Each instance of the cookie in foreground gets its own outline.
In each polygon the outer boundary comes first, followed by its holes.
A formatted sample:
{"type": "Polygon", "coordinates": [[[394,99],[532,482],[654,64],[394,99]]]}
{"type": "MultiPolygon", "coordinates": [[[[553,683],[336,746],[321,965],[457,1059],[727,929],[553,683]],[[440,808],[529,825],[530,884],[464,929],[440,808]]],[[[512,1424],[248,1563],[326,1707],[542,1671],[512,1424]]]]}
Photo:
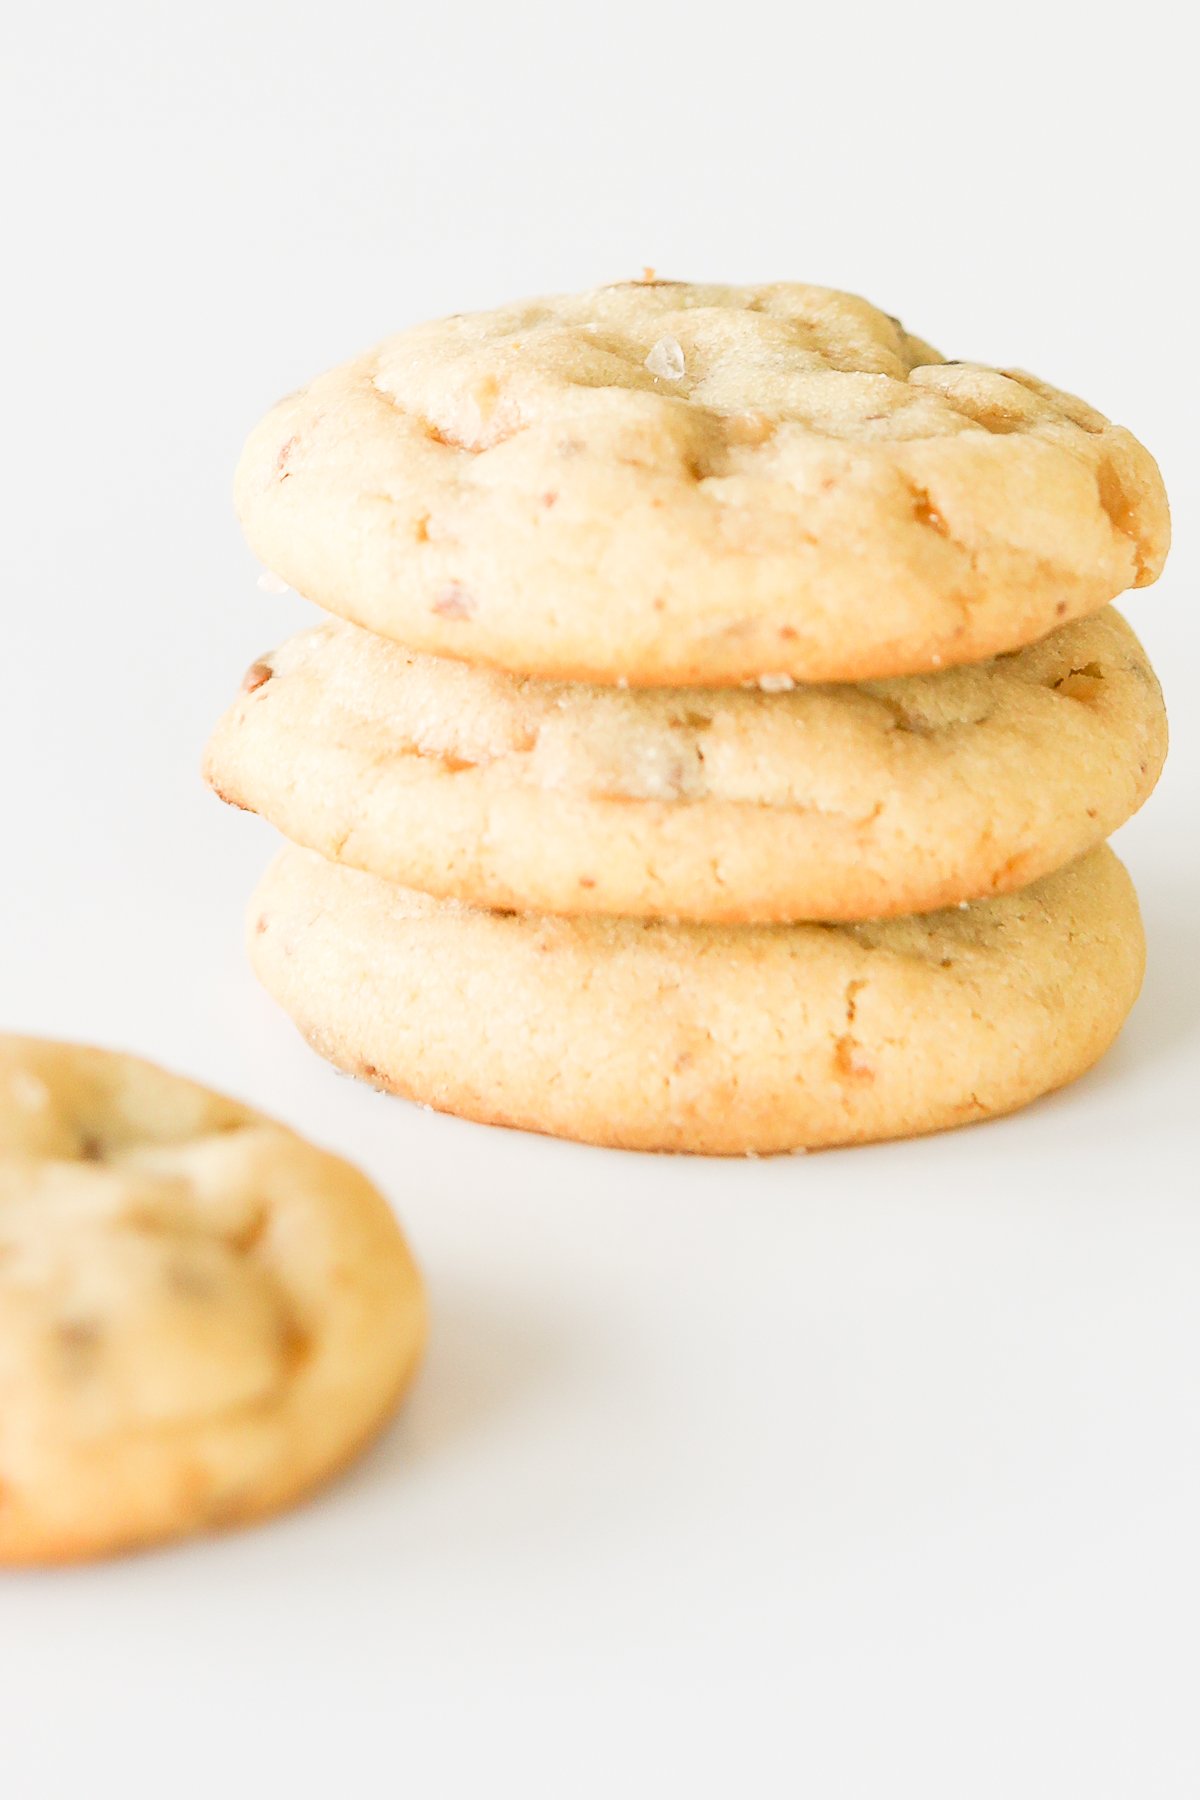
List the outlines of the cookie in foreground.
{"type": "Polygon", "coordinates": [[[323,608],[418,649],[556,679],[657,685],[726,684],[785,674],[809,682],[915,674],[1016,648],[1158,576],[1170,540],[1166,498],[1154,459],[1133,436],[1084,403],[1025,373],[948,360],[886,313],[854,295],[793,282],[751,286],[638,281],[445,319],[404,331],[280,403],[251,435],[237,471],[236,502],[249,542],[268,567],[323,608]]]}
{"type": "Polygon", "coordinates": [[[1111,850],[1104,846],[1020,892],[943,912],[856,924],[735,927],[497,913],[425,896],[294,848],[283,851],[251,901],[248,944],[257,975],[314,1046],[333,1063],[379,1087],[467,1117],[618,1147],[721,1154],[762,1153],[916,1135],[1010,1111],[1079,1076],[1109,1047],[1139,993],[1145,942],[1132,883],[1111,850]]]}
{"type": "Polygon", "coordinates": [[[0,1039],[0,1563],[49,1563],[97,1556],[252,1519],[292,1503],[351,1459],[388,1419],[416,1367],[426,1326],[421,1282],[390,1208],[362,1174],[251,1109],[125,1054],[35,1039],[0,1039]]]}
{"type": "Polygon", "coordinates": [[[1160,773],[1168,735],[1160,688],[1136,636],[1112,608],[1017,653],[934,675],[768,693],[726,689],[620,689],[546,683],[418,654],[352,626],[332,622],[297,637],[257,664],[208,745],[209,783],[229,802],[257,811],[299,845],[407,886],[488,907],[734,922],[864,918],[934,909],[1022,886],[1101,843],[1144,802],[1160,773]]]}

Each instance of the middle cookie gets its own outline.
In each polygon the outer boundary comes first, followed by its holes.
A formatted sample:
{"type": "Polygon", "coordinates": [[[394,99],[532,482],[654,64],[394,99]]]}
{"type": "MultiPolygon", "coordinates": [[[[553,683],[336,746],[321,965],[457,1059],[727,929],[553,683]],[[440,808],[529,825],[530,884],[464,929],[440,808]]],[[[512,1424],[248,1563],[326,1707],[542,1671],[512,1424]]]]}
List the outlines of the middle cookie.
{"type": "Polygon", "coordinates": [[[416,653],[350,625],[332,622],[298,636],[255,666],[209,744],[204,774],[223,799],[261,814],[298,845],[412,888],[485,906],[725,922],[858,919],[924,911],[1022,887],[1097,845],[1137,810],[1154,786],[1166,751],[1166,722],[1158,682],[1131,628],[1111,607],[1018,652],[927,676],[766,692],[723,689],[620,689],[535,681],[416,653]]]}

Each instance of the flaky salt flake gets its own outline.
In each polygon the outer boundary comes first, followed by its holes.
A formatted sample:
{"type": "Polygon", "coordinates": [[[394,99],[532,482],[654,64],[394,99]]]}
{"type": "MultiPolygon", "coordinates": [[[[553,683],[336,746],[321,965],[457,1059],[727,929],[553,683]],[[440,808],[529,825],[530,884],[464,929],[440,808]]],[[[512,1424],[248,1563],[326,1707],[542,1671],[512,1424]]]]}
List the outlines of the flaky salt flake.
{"type": "Polygon", "coordinates": [[[795,680],[789,674],[781,672],[769,672],[758,675],[756,683],[757,687],[764,693],[779,693],[789,691],[795,687],[795,680]]]}
{"type": "Polygon", "coordinates": [[[289,591],[290,584],[269,569],[264,569],[257,578],[257,587],[263,592],[274,595],[281,595],[289,591]]]}
{"type": "Polygon", "coordinates": [[[958,909],[961,910],[969,910],[970,904],[969,900],[964,899],[957,903],[958,909]]]}
{"type": "Polygon", "coordinates": [[[629,678],[623,675],[616,678],[615,686],[621,690],[628,690],[630,686],[629,678]]]}
{"type": "Polygon", "coordinates": [[[681,380],[685,372],[685,362],[683,350],[677,339],[671,336],[663,336],[653,345],[645,360],[645,366],[654,376],[673,382],[681,380]]]}

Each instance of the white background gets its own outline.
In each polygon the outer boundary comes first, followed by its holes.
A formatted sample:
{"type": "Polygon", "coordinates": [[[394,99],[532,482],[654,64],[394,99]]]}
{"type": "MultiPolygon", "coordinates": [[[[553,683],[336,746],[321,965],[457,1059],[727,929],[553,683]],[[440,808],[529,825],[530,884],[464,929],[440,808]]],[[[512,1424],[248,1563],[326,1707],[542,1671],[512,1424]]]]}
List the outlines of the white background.
{"type": "Polygon", "coordinates": [[[0,1780],[6,1794],[548,1796],[1193,1797],[1200,1788],[1196,1695],[1200,1508],[1197,884],[1195,86],[1178,4],[903,7],[608,4],[83,4],[26,7],[7,50],[4,100],[3,651],[0,657],[0,1012],[8,1025],[134,1047],[267,1107],[365,1164],[396,1201],[430,1281],[436,1333],[425,1373],[398,1427],[338,1488],[269,1527],[84,1571],[0,1577],[0,1780]],[[240,438],[274,398],[388,330],[429,315],[638,273],[645,263],[681,277],[812,279],[865,291],[949,354],[1026,365],[1130,424],[1160,456],[1176,504],[1177,547],[1166,578],[1129,608],[1164,677],[1175,737],[1167,776],[1120,846],[1142,889],[1151,949],[1146,995],[1114,1055],[1080,1086],[1012,1120],[921,1143],[739,1165],[606,1154],[430,1117],[335,1079],[254,987],[240,952],[241,912],[270,835],[204,794],[196,773],[203,737],[249,661],[304,619],[301,603],[260,595],[227,498],[240,438]]]}

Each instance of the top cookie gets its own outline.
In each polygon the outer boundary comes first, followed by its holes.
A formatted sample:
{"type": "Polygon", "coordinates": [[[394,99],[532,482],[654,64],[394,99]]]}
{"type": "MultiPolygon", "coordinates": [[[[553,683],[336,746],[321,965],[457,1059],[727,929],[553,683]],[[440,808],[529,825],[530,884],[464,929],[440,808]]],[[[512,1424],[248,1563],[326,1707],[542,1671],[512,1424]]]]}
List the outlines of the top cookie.
{"type": "Polygon", "coordinates": [[[269,567],[324,608],[419,649],[551,678],[642,684],[729,684],[785,674],[800,680],[853,680],[917,673],[1018,647],[1158,576],[1170,538],[1166,500],[1154,459],[1129,433],[1032,376],[947,360],[885,313],[853,295],[791,282],[754,287],[635,282],[443,320],[403,332],[280,403],[250,436],[237,475],[237,504],[252,547],[269,567]]]}

